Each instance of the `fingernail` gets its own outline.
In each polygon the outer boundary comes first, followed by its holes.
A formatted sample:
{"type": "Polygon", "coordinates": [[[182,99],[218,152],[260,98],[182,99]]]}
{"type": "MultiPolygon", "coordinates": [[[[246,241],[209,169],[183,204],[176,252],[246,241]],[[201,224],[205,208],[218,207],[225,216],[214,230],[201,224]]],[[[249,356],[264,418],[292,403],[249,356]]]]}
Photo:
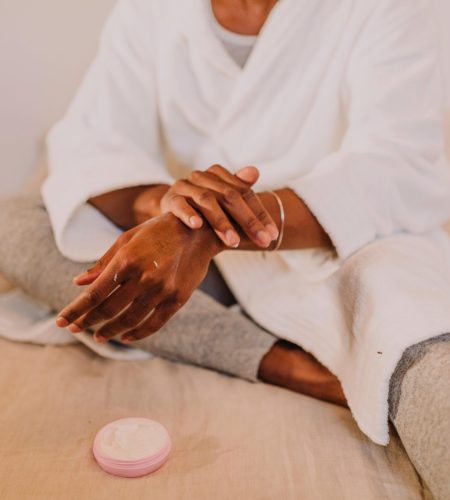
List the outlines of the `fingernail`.
{"type": "Polygon", "coordinates": [[[57,318],[56,321],[57,326],[63,328],[67,327],[69,325],[69,321],[65,318],[61,316],[57,318]]]}
{"type": "Polygon", "coordinates": [[[259,242],[260,242],[262,246],[267,247],[269,246],[272,240],[270,235],[265,231],[264,231],[261,230],[256,233],[256,237],[259,242]]]}
{"type": "Polygon", "coordinates": [[[75,324],[71,324],[68,328],[68,330],[72,333],[79,333],[83,331],[83,329],[79,327],[79,326],[75,324]]]}
{"type": "Polygon", "coordinates": [[[275,225],[271,224],[269,224],[265,226],[265,228],[270,235],[272,239],[272,241],[277,239],[279,235],[279,233],[278,229],[275,225]]]}
{"type": "Polygon", "coordinates": [[[236,232],[232,230],[228,230],[225,234],[225,238],[228,245],[234,248],[238,247],[240,242],[240,238],[236,232]]]}
{"type": "Polygon", "coordinates": [[[89,275],[90,273],[90,271],[85,271],[74,277],[74,280],[82,278],[89,275]]]}
{"type": "Polygon", "coordinates": [[[94,334],[94,340],[99,343],[105,343],[106,341],[106,339],[102,336],[98,334],[94,334]]]}
{"type": "Polygon", "coordinates": [[[132,337],[123,337],[122,336],[121,341],[126,344],[131,344],[129,343],[133,342],[134,338],[132,337]]]}
{"type": "Polygon", "coordinates": [[[195,216],[191,216],[189,219],[189,222],[192,227],[200,227],[202,224],[202,219],[199,217],[195,216]]]}

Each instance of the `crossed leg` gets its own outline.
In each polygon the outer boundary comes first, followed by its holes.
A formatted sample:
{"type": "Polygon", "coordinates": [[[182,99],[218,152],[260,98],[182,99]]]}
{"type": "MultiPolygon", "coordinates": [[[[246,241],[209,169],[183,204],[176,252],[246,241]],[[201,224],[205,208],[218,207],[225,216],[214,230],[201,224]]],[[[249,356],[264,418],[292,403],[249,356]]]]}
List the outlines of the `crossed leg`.
{"type": "MultiPolygon", "coordinates": [[[[293,344],[278,340],[243,315],[229,309],[199,289],[182,310],[157,333],[136,343],[143,348],[170,359],[194,364],[213,369],[252,381],[259,380],[341,405],[346,404],[339,381],[312,356],[293,344]]],[[[448,438],[450,434],[450,333],[437,341],[428,341],[421,347],[413,346],[405,352],[391,380],[390,402],[391,418],[412,461],[437,498],[450,498],[450,458],[448,438]]],[[[56,248],[48,216],[39,197],[19,198],[0,201],[0,272],[10,281],[57,311],[73,299],[81,290],[70,281],[88,266],[65,259],[56,248]]]]}
{"type": "MultiPolygon", "coordinates": [[[[223,372],[252,381],[259,380],[337,404],[347,405],[338,379],[309,354],[298,347],[285,341],[280,341],[243,315],[224,306],[232,303],[233,297],[213,266],[207,278],[184,307],[159,332],[136,343],[140,347],[172,360],[186,362],[223,372]]],[[[7,199],[0,202],[0,272],[31,296],[40,300],[58,311],[77,296],[81,289],[72,284],[72,278],[90,265],[72,262],[62,256],[55,245],[48,215],[39,196],[7,199]]]]}

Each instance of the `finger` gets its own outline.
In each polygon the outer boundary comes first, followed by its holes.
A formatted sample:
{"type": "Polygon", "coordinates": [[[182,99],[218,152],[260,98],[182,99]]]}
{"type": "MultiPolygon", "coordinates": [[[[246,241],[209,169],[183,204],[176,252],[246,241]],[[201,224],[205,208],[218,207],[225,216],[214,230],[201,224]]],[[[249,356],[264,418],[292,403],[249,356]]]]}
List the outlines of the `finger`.
{"type": "Polygon", "coordinates": [[[184,180],[177,183],[177,193],[182,196],[188,197],[193,202],[195,206],[202,214],[222,241],[229,247],[235,248],[239,245],[240,239],[238,234],[225,213],[220,206],[213,192],[206,188],[195,185],[189,181],[184,180]]]}
{"type": "Polygon", "coordinates": [[[135,298],[137,292],[136,287],[137,283],[136,280],[131,280],[120,286],[120,294],[118,289],[110,295],[100,304],[78,319],[73,324],[69,326],[69,330],[73,333],[77,333],[104,322],[112,319],[124,310],[135,298]]]}
{"type": "Polygon", "coordinates": [[[86,272],[74,278],[73,279],[73,283],[78,286],[86,286],[91,284],[100,276],[101,272],[102,271],[95,272],[95,273],[87,271],[86,272]]]}
{"type": "Polygon", "coordinates": [[[240,197],[232,201],[226,196],[223,199],[223,203],[227,213],[229,213],[247,236],[251,240],[260,247],[267,248],[273,240],[272,236],[263,224],[258,217],[261,215],[258,211],[255,215],[253,211],[242,197],[240,197]]]}
{"type": "Polygon", "coordinates": [[[83,315],[99,305],[120,285],[129,279],[129,276],[120,277],[121,271],[114,258],[93,284],[88,287],[73,301],[59,313],[56,322],[57,326],[62,327],[66,327],[74,322],[83,315]]]}
{"type": "Polygon", "coordinates": [[[248,182],[248,184],[255,183],[259,177],[259,172],[257,168],[252,166],[245,167],[233,175],[225,169],[219,165],[214,165],[207,170],[234,186],[237,186],[240,190],[242,197],[265,227],[272,240],[278,239],[279,231],[273,219],[256,194],[246,186],[242,189],[242,181],[248,182]]]}
{"type": "Polygon", "coordinates": [[[183,222],[189,227],[195,229],[201,228],[203,224],[203,220],[196,210],[187,202],[186,198],[180,195],[174,195],[170,197],[168,202],[167,207],[175,216],[183,222]]]}
{"type": "Polygon", "coordinates": [[[183,306],[185,302],[177,302],[170,300],[168,300],[157,306],[151,316],[137,328],[122,336],[121,340],[127,343],[142,339],[156,332],[162,328],[172,316],[174,316],[179,309],[183,306]]]}
{"type": "Polygon", "coordinates": [[[252,191],[249,191],[243,195],[243,198],[247,204],[253,212],[262,223],[269,234],[272,241],[277,239],[279,236],[279,231],[277,226],[272,217],[261,201],[260,197],[252,191]]]}
{"type": "Polygon", "coordinates": [[[83,286],[88,285],[95,281],[117,252],[120,247],[120,237],[116,241],[100,259],[96,263],[93,267],[73,278],[73,283],[79,286],[83,286]]]}
{"type": "Polygon", "coordinates": [[[191,173],[192,179],[198,186],[203,187],[221,194],[220,203],[239,225],[249,238],[260,247],[267,248],[273,240],[273,236],[277,229],[266,209],[257,200],[257,196],[248,188],[244,189],[245,194],[243,196],[234,186],[223,180],[211,172],[203,172],[195,171],[191,173]],[[271,228],[266,229],[264,221],[266,220],[271,228]],[[253,206],[257,210],[253,211],[248,201],[250,201],[253,206]]]}
{"type": "Polygon", "coordinates": [[[259,178],[260,174],[258,169],[256,167],[252,166],[247,166],[236,172],[235,176],[242,181],[251,186],[255,184],[259,178]]]}
{"type": "Polygon", "coordinates": [[[105,324],[96,332],[95,336],[96,340],[105,341],[110,339],[120,334],[124,334],[137,328],[140,324],[155,308],[162,301],[161,292],[161,286],[153,288],[151,291],[135,298],[131,304],[115,318],[105,324]]]}
{"type": "Polygon", "coordinates": [[[246,167],[238,172],[244,177],[241,179],[236,175],[233,174],[221,165],[215,164],[208,168],[206,172],[211,172],[230,184],[234,185],[241,189],[246,190],[254,184],[259,177],[259,171],[254,167],[246,167]],[[251,182],[252,179],[255,182],[251,182]]]}

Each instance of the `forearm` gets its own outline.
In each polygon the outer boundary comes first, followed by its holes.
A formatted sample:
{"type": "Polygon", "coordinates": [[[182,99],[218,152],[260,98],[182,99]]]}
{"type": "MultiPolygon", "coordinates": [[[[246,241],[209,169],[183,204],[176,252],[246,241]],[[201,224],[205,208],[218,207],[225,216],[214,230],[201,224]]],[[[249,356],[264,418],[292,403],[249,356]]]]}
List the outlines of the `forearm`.
{"type": "Polygon", "coordinates": [[[166,185],[153,185],[151,186],[140,186],[125,188],[106,193],[89,199],[88,202],[98,210],[112,222],[123,230],[127,230],[151,218],[160,214],[160,200],[170,186],[166,185]]]}
{"type": "MultiPolygon", "coordinates": [[[[290,250],[312,248],[325,248],[332,249],[333,245],[327,234],[315,217],[308,208],[296,194],[291,189],[284,189],[276,191],[282,201],[285,214],[285,225],[283,238],[281,248],[283,250],[290,250]]],[[[212,230],[209,225],[206,224],[200,229],[191,230],[198,232],[199,237],[204,245],[211,247],[211,255],[214,256],[226,250],[234,251],[222,242],[212,230]]],[[[280,210],[278,204],[274,195],[268,192],[258,194],[263,204],[279,227],[281,226],[280,210]]],[[[262,250],[254,243],[236,226],[241,239],[239,246],[234,250],[262,250]]],[[[276,243],[274,241],[268,250],[274,249],[276,243]]]]}
{"type": "MultiPolygon", "coordinates": [[[[126,230],[131,228],[161,213],[160,200],[170,187],[166,185],[155,185],[153,186],[141,186],[126,188],[107,193],[90,199],[89,203],[120,228],[126,230]]],[[[327,234],[315,217],[299,197],[291,189],[280,189],[277,193],[283,204],[285,215],[285,225],[281,249],[286,250],[310,248],[332,248],[332,244],[327,234]]],[[[281,226],[280,209],[275,197],[268,192],[259,193],[260,200],[280,229],[281,226]]],[[[240,236],[240,243],[237,249],[244,250],[261,250],[236,226],[240,236]]],[[[217,236],[206,225],[205,237],[211,244],[217,236]]],[[[223,246],[223,250],[230,249],[223,246]]]]}

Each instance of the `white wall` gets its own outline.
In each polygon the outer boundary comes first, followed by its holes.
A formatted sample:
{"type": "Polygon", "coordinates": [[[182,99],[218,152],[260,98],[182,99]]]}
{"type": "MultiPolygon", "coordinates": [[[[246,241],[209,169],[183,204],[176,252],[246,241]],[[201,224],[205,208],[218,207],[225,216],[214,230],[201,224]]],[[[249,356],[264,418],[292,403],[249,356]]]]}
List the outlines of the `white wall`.
{"type": "Polygon", "coordinates": [[[100,28],[115,0],[0,0],[0,194],[10,193],[17,190],[39,161],[42,150],[42,139],[48,127],[61,116],[75,90],[88,63],[95,52],[100,28]]]}
{"type": "MultiPolygon", "coordinates": [[[[115,0],[0,0],[0,195],[16,191],[38,163],[42,153],[42,139],[46,131],[62,114],[75,90],[88,63],[94,54],[101,25],[115,0]]],[[[438,11],[437,16],[442,27],[442,38],[447,48],[446,68],[448,75],[450,109],[450,0],[434,0],[438,11]]]]}
{"type": "Polygon", "coordinates": [[[450,159],[450,0],[433,0],[438,24],[440,28],[439,33],[442,49],[442,57],[444,70],[446,79],[447,101],[446,132],[446,146],[448,159],[450,159]]]}
{"type": "Polygon", "coordinates": [[[442,58],[443,58],[444,69],[446,73],[447,95],[448,108],[450,109],[450,0],[434,0],[436,14],[440,28],[440,37],[443,50],[442,58]]]}

